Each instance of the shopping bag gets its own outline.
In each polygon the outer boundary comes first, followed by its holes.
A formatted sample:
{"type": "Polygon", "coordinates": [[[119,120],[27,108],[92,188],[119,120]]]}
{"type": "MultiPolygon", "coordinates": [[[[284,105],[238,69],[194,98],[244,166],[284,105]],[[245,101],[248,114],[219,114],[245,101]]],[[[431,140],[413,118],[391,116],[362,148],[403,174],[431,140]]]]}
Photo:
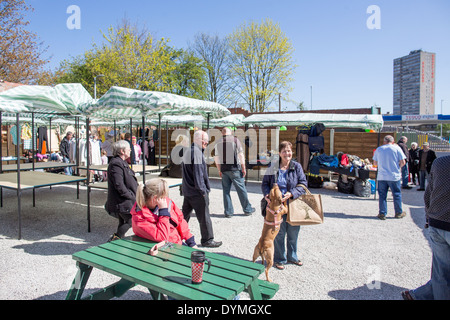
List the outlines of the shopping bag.
{"type": "Polygon", "coordinates": [[[322,224],[324,219],[321,195],[313,195],[305,185],[299,185],[305,189],[306,193],[294,200],[290,200],[288,208],[287,222],[291,225],[295,226],[308,225],[322,224]]]}

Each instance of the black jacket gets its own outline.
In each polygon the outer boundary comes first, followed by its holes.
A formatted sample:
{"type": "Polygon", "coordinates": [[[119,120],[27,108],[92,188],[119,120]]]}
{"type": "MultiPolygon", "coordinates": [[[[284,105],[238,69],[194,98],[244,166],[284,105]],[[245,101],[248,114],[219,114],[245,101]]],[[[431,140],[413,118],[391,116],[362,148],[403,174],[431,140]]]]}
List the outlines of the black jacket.
{"type": "Polygon", "coordinates": [[[405,143],[401,140],[399,140],[397,144],[398,144],[398,145],[402,150],[406,157],[406,160],[410,159],[409,158],[409,151],[405,143]]]}
{"type": "Polygon", "coordinates": [[[205,197],[210,191],[209,177],[208,176],[207,167],[205,159],[203,155],[203,150],[197,145],[193,143],[190,149],[186,149],[183,155],[182,172],[183,179],[182,180],[182,188],[183,196],[197,196],[201,195],[205,197]]]}
{"type": "Polygon", "coordinates": [[[70,146],[70,144],[67,138],[65,136],[60,144],[60,151],[62,156],[65,157],[69,158],[70,146]]]}
{"type": "MultiPolygon", "coordinates": [[[[437,158],[435,152],[429,148],[426,160],[426,169],[429,174],[431,170],[431,167],[435,159],[437,158]]],[[[419,171],[421,166],[422,162],[422,159],[423,149],[420,149],[419,154],[419,171]]]]}
{"type": "Polygon", "coordinates": [[[104,208],[109,212],[114,212],[129,213],[136,200],[136,192],[138,183],[134,173],[126,162],[118,156],[114,156],[111,160],[108,166],[107,175],[108,179],[108,192],[107,201],[104,208]]]}

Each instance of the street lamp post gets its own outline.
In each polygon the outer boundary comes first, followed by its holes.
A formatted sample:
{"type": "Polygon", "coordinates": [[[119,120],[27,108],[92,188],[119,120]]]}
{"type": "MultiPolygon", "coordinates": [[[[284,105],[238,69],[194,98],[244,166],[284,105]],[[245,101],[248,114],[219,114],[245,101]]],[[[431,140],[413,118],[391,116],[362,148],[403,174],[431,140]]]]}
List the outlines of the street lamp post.
{"type": "Polygon", "coordinates": [[[96,95],[97,91],[96,86],[98,76],[99,77],[105,77],[103,76],[105,75],[101,74],[94,77],[94,99],[96,99],[96,95]]]}
{"type": "Polygon", "coordinates": [[[311,92],[311,111],[313,108],[313,101],[312,103],[313,99],[313,86],[312,85],[310,86],[311,92]]]}

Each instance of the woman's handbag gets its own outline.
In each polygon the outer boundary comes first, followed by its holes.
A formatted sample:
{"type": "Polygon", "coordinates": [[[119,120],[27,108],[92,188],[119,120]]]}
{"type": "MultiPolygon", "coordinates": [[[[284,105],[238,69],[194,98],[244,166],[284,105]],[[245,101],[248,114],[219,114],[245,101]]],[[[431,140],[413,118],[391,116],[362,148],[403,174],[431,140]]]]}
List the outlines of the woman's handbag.
{"type": "Polygon", "coordinates": [[[307,187],[303,185],[298,185],[305,188],[306,194],[301,196],[294,200],[289,200],[287,220],[288,223],[293,226],[310,225],[320,224],[323,223],[324,216],[323,215],[323,209],[322,204],[321,195],[314,195],[309,191],[307,187]]]}

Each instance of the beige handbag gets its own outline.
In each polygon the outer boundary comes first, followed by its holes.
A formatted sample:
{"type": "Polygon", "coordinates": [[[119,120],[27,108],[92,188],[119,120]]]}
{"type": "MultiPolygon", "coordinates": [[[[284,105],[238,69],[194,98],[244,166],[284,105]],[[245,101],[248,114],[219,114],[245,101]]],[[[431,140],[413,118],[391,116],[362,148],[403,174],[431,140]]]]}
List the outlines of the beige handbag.
{"type": "Polygon", "coordinates": [[[309,225],[322,224],[324,219],[321,195],[314,195],[309,191],[307,187],[303,185],[298,185],[305,188],[306,194],[301,196],[294,200],[289,200],[289,205],[287,218],[287,222],[292,226],[309,225]]]}

